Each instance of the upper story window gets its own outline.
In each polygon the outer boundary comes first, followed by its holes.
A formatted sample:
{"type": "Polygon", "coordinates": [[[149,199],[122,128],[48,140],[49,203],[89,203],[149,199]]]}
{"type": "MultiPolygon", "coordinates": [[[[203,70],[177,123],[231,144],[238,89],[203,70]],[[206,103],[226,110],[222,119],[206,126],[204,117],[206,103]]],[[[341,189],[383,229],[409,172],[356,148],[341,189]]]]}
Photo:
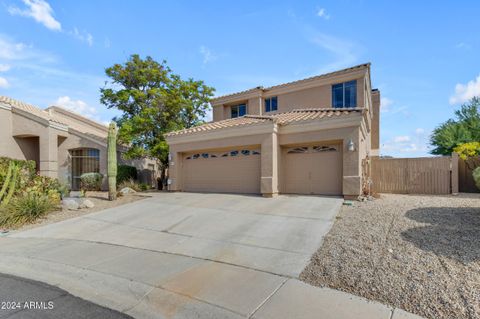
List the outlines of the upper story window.
{"type": "Polygon", "coordinates": [[[277,111],[278,107],[278,100],[276,96],[274,97],[273,97],[265,99],[265,112],[277,111]]]}
{"type": "Polygon", "coordinates": [[[338,84],[332,85],[332,106],[335,108],[353,108],[357,106],[356,99],[356,80],[351,81],[338,84]]]}
{"type": "Polygon", "coordinates": [[[235,118],[237,117],[244,116],[246,113],[246,104],[241,104],[237,105],[231,106],[231,118],[235,118]]]}

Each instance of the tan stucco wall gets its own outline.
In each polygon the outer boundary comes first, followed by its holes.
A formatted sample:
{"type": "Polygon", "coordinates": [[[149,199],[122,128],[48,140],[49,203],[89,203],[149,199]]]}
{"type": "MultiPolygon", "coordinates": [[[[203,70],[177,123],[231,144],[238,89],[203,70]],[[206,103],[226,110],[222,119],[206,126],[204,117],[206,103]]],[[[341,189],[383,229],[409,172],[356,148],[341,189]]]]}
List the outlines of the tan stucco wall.
{"type": "MultiPolygon", "coordinates": [[[[40,174],[54,178],[58,178],[61,183],[71,185],[71,169],[69,155],[69,150],[80,148],[92,148],[100,150],[100,172],[104,177],[102,188],[107,189],[107,171],[106,144],[102,141],[84,135],[75,131],[67,132],[65,127],[52,126],[49,122],[24,112],[12,110],[7,106],[0,105],[0,156],[24,160],[33,160],[37,162],[37,169],[40,174]]],[[[151,182],[152,186],[156,186],[153,181],[158,175],[158,164],[152,159],[138,159],[130,162],[139,170],[140,182],[151,182]],[[152,175],[148,170],[152,168],[152,164],[155,171],[152,175]]],[[[73,117],[72,121],[82,122],[84,126],[89,123],[73,117]]],[[[102,132],[101,128],[91,128],[95,131],[102,132]]]]}
{"type": "Polygon", "coordinates": [[[247,103],[247,114],[254,115],[268,115],[283,112],[287,112],[295,109],[310,108],[332,108],[332,99],[331,88],[333,84],[341,83],[354,80],[357,80],[357,107],[362,108],[366,106],[366,97],[369,95],[366,83],[368,74],[364,72],[354,72],[351,74],[345,74],[331,77],[326,80],[322,79],[318,84],[307,88],[302,87],[289,89],[288,87],[276,88],[264,91],[258,90],[256,96],[250,97],[252,93],[239,94],[239,95],[225,103],[215,101],[212,103],[213,111],[213,121],[217,121],[230,118],[231,116],[231,106],[243,103],[247,103]],[[265,113],[264,99],[277,95],[278,101],[278,111],[265,113]]]}
{"type": "MultiPolygon", "coordinates": [[[[204,135],[204,140],[200,140],[181,143],[169,141],[172,159],[169,168],[171,184],[169,189],[173,191],[179,191],[183,190],[182,162],[183,154],[195,151],[204,151],[224,149],[226,150],[241,146],[261,146],[261,177],[260,184],[261,193],[265,196],[273,196],[279,193],[283,181],[282,170],[282,156],[281,148],[287,146],[310,144],[318,142],[327,143],[333,143],[342,145],[342,167],[343,175],[342,179],[343,195],[348,196],[358,196],[361,192],[362,178],[361,162],[368,152],[369,145],[366,133],[361,130],[360,125],[349,126],[340,128],[323,129],[318,123],[318,128],[312,131],[303,131],[294,133],[290,132],[296,129],[301,130],[305,128],[305,124],[289,125],[285,126],[291,131],[283,131],[283,127],[278,128],[275,124],[269,124],[271,132],[262,134],[221,138],[217,137],[210,139],[208,134],[204,135]],[[347,145],[351,139],[355,146],[355,151],[349,151],[347,145]]],[[[357,119],[360,123],[362,117],[358,115],[357,119]]],[[[223,135],[228,136],[228,129],[223,135]]],[[[244,128],[245,133],[250,128],[244,128]]]]}
{"type": "Polygon", "coordinates": [[[12,118],[12,114],[11,110],[0,108],[0,156],[3,156],[22,160],[26,159],[25,155],[20,147],[13,137],[12,118]]]}
{"type": "Polygon", "coordinates": [[[376,91],[372,92],[372,117],[371,132],[372,130],[371,137],[371,141],[372,155],[377,156],[379,155],[380,139],[380,104],[381,98],[380,93],[377,89],[376,91]]]}

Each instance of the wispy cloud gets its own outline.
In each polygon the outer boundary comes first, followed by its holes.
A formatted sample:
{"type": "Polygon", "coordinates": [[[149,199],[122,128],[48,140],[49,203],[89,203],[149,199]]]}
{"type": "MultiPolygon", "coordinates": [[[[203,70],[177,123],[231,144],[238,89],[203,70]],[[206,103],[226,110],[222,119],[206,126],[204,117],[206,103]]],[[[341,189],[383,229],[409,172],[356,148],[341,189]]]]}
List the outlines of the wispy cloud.
{"type": "Polygon", "coordinates": [[[390,99],[386,97],[381,97],[380,105],[381,109],[381,112],[386,112],[390,111],[390,107],[393,103],[393,100],[390,99]]]}
{"type": "Polygon", "coordinates": [[[429,151],[430,146],[429,145],[428,134],[425,134],[425,129],[421,128],[416,128],[413,134],[407,135],[402,135],[396,136],[386,141],[381,144],[381,151],[383,155],[401,154],[405,154],[411,156],[414,154],[423,154],[429,151]]]}
{"type": "Polygon", "coordinates": [[[74,31],[69,32],[70,35],[79,40],[88,44],[89,47],[93,46],[93,36],[89,33],[85,31],[80,32],[76,27],[72,30],[74,31]]]}
{"type": "Polygon", "coordinates": [[[469,43],[461,42],[460,42],[455,45],[455,48],[460,49],[464,49],[466,50],[471,49],[471,45],[469,43]]]}
{"type": "Polygon", "coordinates": [[[60,96],[54,103],[54,105],[62,107],[75,112],[79,114],[90,118],[95,119],[97,118],[97,109],[88,105],[87,103],[81,100],[75,100],[71,98],[68,96],[60,96]]]}
{"type": "Polygon", "coordinates": [[[326,20],[329,20],[330,19],[330,15],[328,14],[327,13],[325,8],[317,8],[317,16],[326,20]]]}
{"type": "Polygon", "coordinates": [[[3,77],[0,77],[0,88],[1,88],[5,89],[10,87],[10,85],[7,79],[3,77]]]}
{"type": "Polygon", "coordinates": [[[9,70],[10,70],[11,66],[7,64],[0,64],[0,72],[5,72],[9,70]]]}
{"type": "Polygon", "coordinates": [[[455,89],[455,93],[450,97],[449,101],[451,105],[453,105],[467,102],[472,98],[476,96],[480,96],[480,75],[475,78],[475,79],[470,81],[466,84],[462,84],[460,83],[456,84],[455,89]]]}
{"type": "Polygon", "coordinates": [[[211,50],[207,47],[202,45],[199,50],[199,53],[202,55],[203,59],[203,64],[205,67],[205,65],[214,61],[218,59],[218,56],[211,50]]]}
{"type": "Polygon", "coordinates": [[[344,67],[351,66],[356,63],[358,59],[357,54],[360,50],[353,42],[331,35],[319,32],[314,32],[310,39],[311,43],[312,43],[330,53],[333,57],[334,61],[322,67],[318,72],[321,73],[339,69],[344,67]]]}
{"type": "Polygon", "coordinates": [[[49,4],[49,3],[43,0],[23,0],[23,2],[26,6],[26,8],[22,9],[12,6],[8,8],[8,12],[12,15],[18,15],[32,18],[39,23],[43,24],[47,28],[51,30],[57,31],[61,31],[62,29],[61,23],[53,17],[53,10],[49,4]]]}

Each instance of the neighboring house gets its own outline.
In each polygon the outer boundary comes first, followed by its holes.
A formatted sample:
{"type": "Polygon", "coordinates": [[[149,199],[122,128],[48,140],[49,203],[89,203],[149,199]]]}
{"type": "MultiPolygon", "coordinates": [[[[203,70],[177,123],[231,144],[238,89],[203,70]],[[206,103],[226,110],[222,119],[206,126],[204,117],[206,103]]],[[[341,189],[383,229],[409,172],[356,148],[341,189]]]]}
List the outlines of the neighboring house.
{"type": "Polygon", "coordinates": [[[379,142],[379,121],[380,91],[371,89],[370,64],[363,64],[351,68],[267,88],[260,87],[212,99],[213,122],[196,127],[166,134],[166,138],[170,148],[169,182],[171,191],[183,191],[249,193],[260,193],[267,197],[282,193],[305,194],[342,195],[346,198],[354,198],[361,194],[368,180],[368,157],[378,156],[379,142]]]}
{"type": "MultiPolygon", "coordinates": [[[[107,189],[107,165],[106,140],[108,133],[108,127],[75,113],[56,106],[49,107],[45,110],[36,107],[4,96],[0,96],[0,156],[4,156],[19,159],[32,160],[36,162],[37,171],[42,175],[58,178],[60,182],[70,185],[74,191],[80,187],[80,175],[84,173],[93,172],[101,173],[104,177],[102,188],[107,189]]],[[[126,150],[124,146],[118,146],[119,163],[127,164],[135,166],[139,172],[140,181],[155,186],[157,174],[159,170],[157,162],[151,159],[124,160],[120,154],[126,150]]]]}

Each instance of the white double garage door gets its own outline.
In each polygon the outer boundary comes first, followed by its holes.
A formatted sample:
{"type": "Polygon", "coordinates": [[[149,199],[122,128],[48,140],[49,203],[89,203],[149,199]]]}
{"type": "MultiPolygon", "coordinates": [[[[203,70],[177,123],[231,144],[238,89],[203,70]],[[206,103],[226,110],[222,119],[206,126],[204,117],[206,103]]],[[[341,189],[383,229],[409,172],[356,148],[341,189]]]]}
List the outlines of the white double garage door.
{"type": "MultiPolygon", "coordinates": [[[[256,194],[260,193],[261,173],[261,154],[260,149],[242,147],[223,151],[208,151],[185,154],[183,158],[182,174],[183,178],[183,190],[195,192],[249,193],[256,194]]],[[[280,163],[281,170],[279,190],[283,193],[302,194],[342,195],[342,149],[340,145],[334,144],[320,144],[282,148],[282,157],[280,163]]]]}

